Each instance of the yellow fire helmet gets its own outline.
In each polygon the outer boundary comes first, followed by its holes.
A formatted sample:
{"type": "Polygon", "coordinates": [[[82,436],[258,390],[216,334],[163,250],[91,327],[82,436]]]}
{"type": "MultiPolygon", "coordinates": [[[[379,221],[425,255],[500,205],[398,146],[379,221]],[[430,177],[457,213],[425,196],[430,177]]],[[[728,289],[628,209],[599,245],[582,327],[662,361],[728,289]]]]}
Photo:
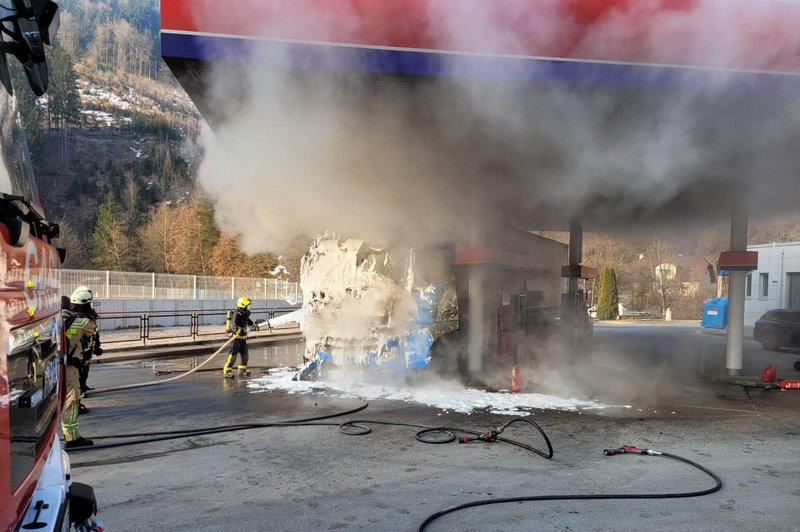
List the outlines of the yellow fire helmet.
{"type": "Polygon", "coordinates": [[[250,298],[244,297],[240,297],[237,301],[237,307],[243,309],[244,309],[250,306],[251,302],[250,298]]]}

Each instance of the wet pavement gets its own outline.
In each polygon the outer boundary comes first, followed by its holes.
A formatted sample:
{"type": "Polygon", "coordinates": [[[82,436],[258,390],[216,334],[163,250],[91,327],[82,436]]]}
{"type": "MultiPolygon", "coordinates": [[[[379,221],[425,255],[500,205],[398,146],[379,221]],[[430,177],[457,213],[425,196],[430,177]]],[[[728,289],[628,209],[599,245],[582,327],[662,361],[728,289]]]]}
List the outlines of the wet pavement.
{"type": "MultiPolygon", "coordinates": [[[[72,454],[73,479],[95,486],[101,515],[110,530],[415,530],[427,515],[452,505],[485,498],[566,493],[650,493],[703,489],[713,484],[703,473],[660,456],[602,456],[602,449],[627,444],[651,447],[695,460],[717,473],[724,483],[721,492],[695,499],[515,503],[475,508],[444,517],[428,530],[705,530],[800,529],[800,391],[753,390],[701,379],[724,368],[724,338],[704,335],[692,326],[615,325],[598,327],[593,348],[563,358],[560,364],[538,363],[527,369],[526,383],[538,391],[599,399],[628,407],[580,411],[533,410],[531,414],[551,438],[556,455],[550,461],[505,443],[428,445],[415,441],[413,428],[373,425],[373,433],[362,437],[339,434],[334,418],[331,425],[253,429],[72,454]]],[[[88,437],[293,419],[343,411],[362,404],[359,399],[324,390],[307,394],[253,391],[245,379],[223,380],[218,369],[161,386],[103,394],[85,400],[92,413],[81,417],[81,432],[88,437]]],[[[435,426],[446,425],[486,431],[510,418],[484,412],[460,414],[407,402],[374,399],[366,410],[342,419],[370,419],[435,426]]],[[[93,369],[89,383],[96,387],[166,378],[153,375],[152,364],[178,371],[192,367],[193,359],[104,364],[93,369]]],[[[766,353],[747,341],[744,371],[757,372],[767,363],[778,363],[780,377],[792,377],[797,352],[766,353]]],[[[277,367],[299,362],[302,352],[301,342],[251,353],[251,366],[277,367]]],[[[524,428],[512,428],[507,435],[543,448],[542,439],[524,428]]]]}

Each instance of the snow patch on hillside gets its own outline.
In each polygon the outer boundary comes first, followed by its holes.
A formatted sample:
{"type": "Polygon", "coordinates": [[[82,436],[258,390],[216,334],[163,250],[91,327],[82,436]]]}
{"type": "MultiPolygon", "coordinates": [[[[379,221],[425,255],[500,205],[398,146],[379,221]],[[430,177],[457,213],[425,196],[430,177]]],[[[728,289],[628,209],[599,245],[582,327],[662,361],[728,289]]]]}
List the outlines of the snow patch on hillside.
{"type": "Polygon", "coordinates": [[[196,114],[194,106],[185,94],[178,89],[156,83],[149,80],[137,89],[123,82],[118,82],[82,75],[77,82],[84,118],[89,126],[104,127],[118,127],[132,123],[131,115],[138,114],[154,117],[172,115],[185,118],[196,114]]]}

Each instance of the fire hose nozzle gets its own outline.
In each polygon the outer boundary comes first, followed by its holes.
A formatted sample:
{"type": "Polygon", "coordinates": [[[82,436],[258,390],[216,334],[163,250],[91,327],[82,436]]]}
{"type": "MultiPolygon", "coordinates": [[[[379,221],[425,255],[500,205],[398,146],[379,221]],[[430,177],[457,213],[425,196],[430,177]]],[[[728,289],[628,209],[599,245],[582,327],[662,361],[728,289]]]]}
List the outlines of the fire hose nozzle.
{"type": "Polygon", "coordinates": [[[496,441],[499,435],[499,431],[493,430],[480,436],[480,439],[486,442],[492,442],[496,441]]]}
{"type": "Polygon", "coordinates": [[[490,432],[476,436],[462,436],[458,438],[458,443],[466,443],[476,441],[482,441],[488,443],[496,441],[498,437],[499,433],[496,431],[490,431],[490,432]]]}

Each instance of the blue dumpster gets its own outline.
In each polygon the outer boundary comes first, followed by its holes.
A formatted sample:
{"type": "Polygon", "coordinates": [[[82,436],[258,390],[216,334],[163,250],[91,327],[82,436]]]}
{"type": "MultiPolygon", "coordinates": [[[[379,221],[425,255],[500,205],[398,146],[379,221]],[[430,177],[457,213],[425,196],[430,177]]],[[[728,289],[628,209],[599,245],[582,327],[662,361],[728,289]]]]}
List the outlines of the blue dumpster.
{"type": "Polygon", "coordinates": [[[723,329],[727,328],[728,298],[713,298],[706,301],[704,305],[701,323],[701,327],[706,328],[719,329],[723,329]]]}

